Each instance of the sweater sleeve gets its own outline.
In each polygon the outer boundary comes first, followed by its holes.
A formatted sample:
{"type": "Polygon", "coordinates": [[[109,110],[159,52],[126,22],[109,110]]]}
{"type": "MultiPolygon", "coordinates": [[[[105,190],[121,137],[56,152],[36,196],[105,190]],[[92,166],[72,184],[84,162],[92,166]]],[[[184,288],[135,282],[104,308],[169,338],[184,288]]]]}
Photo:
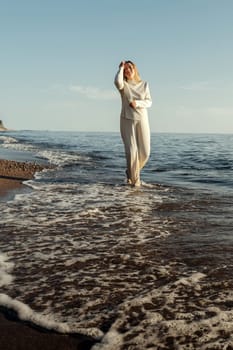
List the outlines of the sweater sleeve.
{"type": "Polygon", "coordinates": [[[115,77],[114,83],[118,90],[122,90],[124,87],[123,71],[124,70],[123,66],[121,67],[120,67],[115,77]]]}
{"type": "Polygon", "coordinates": [[[145,84],[145,98],[142,100],[135,100],[136,104],[136,108],[147,108],[151,107],[152,103],[152,102],[149,86],[147,82],[145,84]]]}

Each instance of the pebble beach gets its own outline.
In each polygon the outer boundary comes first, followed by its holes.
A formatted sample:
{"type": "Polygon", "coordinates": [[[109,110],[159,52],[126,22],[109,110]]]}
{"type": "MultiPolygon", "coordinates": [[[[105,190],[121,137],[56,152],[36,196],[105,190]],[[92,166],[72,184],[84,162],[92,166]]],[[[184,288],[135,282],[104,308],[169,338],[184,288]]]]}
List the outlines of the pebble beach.
{"type": "Polygon", "coordinates": [[[38,164],[22,162],[0,159],[0,196],[10,195],[10,191],[13,191],[22,188],[23,184],[22,183],[27,180],[32,179],[35,173],[44,169],[44,166],[38,164]]]}

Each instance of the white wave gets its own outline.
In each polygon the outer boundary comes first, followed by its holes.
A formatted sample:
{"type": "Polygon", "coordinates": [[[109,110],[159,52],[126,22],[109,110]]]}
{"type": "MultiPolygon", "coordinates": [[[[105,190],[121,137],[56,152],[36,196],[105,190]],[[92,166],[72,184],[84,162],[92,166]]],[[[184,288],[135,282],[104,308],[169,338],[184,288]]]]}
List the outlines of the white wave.
{"type": "Polygon", "coordinates": [[[52,315],[50,316],[45,315],[35,312],[27,305],[18,300],[13,299],[9,296],[5,294],[1,293],[0,296],[0,305],[9,309],[13,309],[17,314],[20,319],[24,321],[28,321],[43,328],[56,331],[60,333],[76,333],[85,335],[90,336],[97,340],[101,339],[103,335],[103,332],[97,328],[91,328],[87,329],[81,328],[74,323],[70,323],[60,322],[53,319],[52,315]]]}
{"type": "Polygon", "coordinates": [[[0,136],[0,143],[2,143],[4,145],[14,144],[18,142],[15,138],[8,136],[0,136]]]}
{"type": "MultiPolygon", "coordinates": [[[[147,262],[147,253],[143,246],[149,246],[153,254],[158,238],[170,229],[157,216],[151,213],[157,202],[157,196],[160,204],[161,196],[150,190],[143,192],[136,192],[130,188],[110,186],[102,184],[85,185],[81,186],[77,184],[48,184],[32,180],[33,184],[38,184],[37,188],[29,193],[16,195],[15,199],[7,203],[7,207],[0,203],[0,216],[4,222],[5,230],[12,228],[12,244],[7,247],[9,256],[17,261],[17,271],[23,265],[29,277],[17,276],[14,286],[19,292],[21,302],[28,304],[28,293],[33,293],[34,297],[30,308],[39,307],[43,314],[36,314],[31,310],[3,296],[0,301],[20,313],[20,318],[30,321],[44,327],[63,331],[63,323],[70,327],[65,331],[69,332],[74,329],[80,333],[98,337],[102,335],[98,327],[105,317],[110,317],[114,309],[108,308],[108,298],[111,305],[111,298],[108,294],[118,295],[129,290],[132,295],[139,289],[144,288],[141,277],[138,273],[146,264],[143,276],[148,276],[148,280],[153,282],[156,278],[153,273],[153,268],[148,269],[147,262]],[[46,315],[51,315],[52,319],[47,320],[46,315]],[[36,274],[36,279],[29,279],[36,274]],[[99,312],[98,308],[104,311],[99,312]]],[[[5,293],[10,294],[6,288],[5,293]]]]}
{"type": "Polygon", "coordinates": [[[76,153],[72,154],[68,152],[63,151],[46,149],[44,150],[39,149],[35,146],[32,144],[27,144],[19,142],[14,138],[10,137],[2,136],[0,136],[0,143],[3,148],[17,151],[28,152],[32,152],[39,158],[43,158],[47,160],[52,164],[59,166],[63,166],[69,164],[76,163],[82,161],[90,161],[90,158],[86,156],[81,156],[80,154],[76,153]]]}
{"type": "Polygon", "coordinates": [[[159,224],[156,216],[151,217],[151,210],[153,206],[159,204],[163,200],[162,196],[154,191],[152,192],[136,193],[132,190],[127,188],[116,188],[113,186],[107,186],[102,184],[84,185],[63,183],[55,184],[49,184],[42,181],[29,180],[25,183],[35,191],[29,193],[17,194],[12,201],[8,203],[8,208],[2,208],[2,213],[4,216],[4,222],[13,222],[16,214],[18,225],[32,224],[40,226],[42,222],[45,227],[52,224],[57,224],[64,221],[67,225],[72,224],[72,220],[76,221],[89,219],[100,223],[103,227],[111,229],[115,225],[124,225],[128,223],[129,227],[136,227],[136,231],[138,235],[143,241],[147,239],[147,227],[149,231],[153,230],[155,233],[155,227],[158,227],[159,236],[167,236],[169,232],[163,223],[159,224]],[[21,211],[17,210],[20,205],[21,211]],[[50,216],[48,221],[48,212],[50,216]]]}
{"type": "Polygon", "coordinates": [[[1,146],[4,148],[18,151],[35,152],[36,152],[37,149],[32,145],[30,144],[26,144],[18,142],[16,139],[9,137],[8,137],[1,146]]]}
{"type": "Polygon", "coordinates": [[[38,152],[38,156],[48,159],[49,162],[58,166],[63,166],[67,164],[70,164],[82,161],[89,161],[90,159],[89,157],[83,156],[77,153],[73,154],[67,152],[50,150],[45,150],[38,152]]]}

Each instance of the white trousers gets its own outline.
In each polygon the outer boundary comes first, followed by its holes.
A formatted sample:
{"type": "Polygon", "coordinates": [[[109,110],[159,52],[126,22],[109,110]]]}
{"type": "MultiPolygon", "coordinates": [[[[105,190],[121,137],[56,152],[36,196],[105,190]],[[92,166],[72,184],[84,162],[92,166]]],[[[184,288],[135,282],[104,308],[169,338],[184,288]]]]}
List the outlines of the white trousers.
{"type": "Polygon", "coordinates": [[[121,136],[124,144],[125,150],[127,169],[127,174],[128,182],[133,185],[140,186],[140,171],[144,166],[149,158],[150,152],[150,130],[149,125],[148,116],[143,116],[142,120],[130,120],[132,119],[121,118],[120,126],[121,136]]]}

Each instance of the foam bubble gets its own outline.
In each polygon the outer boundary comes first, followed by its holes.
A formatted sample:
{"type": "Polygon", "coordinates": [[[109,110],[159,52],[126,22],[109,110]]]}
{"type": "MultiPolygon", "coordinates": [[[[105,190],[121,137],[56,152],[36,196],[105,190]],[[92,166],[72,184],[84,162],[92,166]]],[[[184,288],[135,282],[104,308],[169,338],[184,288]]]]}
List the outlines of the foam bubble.
{"type": "Polygon", "coordinates": [[[0,254],[0,287],[7,285],[12,283],[13,280],[13,276],[9,273],[13,270],[14,265],[13,263],[8,261],[8,258],[6,254],[0,254]]]}
{"type": "MultiPolygon", "coordinates": [[[[169,283],[159,288],[152,290],[145,295],[138,296],[130,300],[125,302],[119,307],[117,316],[114,322],[99,344],[94,345],[92,350],[119,350],[123,348],[138,350],[149,348],[162,348],[166,346],[170,348],[185,349],[199,349],[203,350],[212,349],[227,349],[232,347],[233,343],[233,310],[220,307],[224,301],[222,297],[219,306],[212,306],[213,302],[212,298],[206,294],[206,285],[203,280],[207,277],[199,273],[195,272],[186,278],[182,277],[173,283],[169,283]]],[[[232,303],[232,294],[230,299],[232,303]]]]}

